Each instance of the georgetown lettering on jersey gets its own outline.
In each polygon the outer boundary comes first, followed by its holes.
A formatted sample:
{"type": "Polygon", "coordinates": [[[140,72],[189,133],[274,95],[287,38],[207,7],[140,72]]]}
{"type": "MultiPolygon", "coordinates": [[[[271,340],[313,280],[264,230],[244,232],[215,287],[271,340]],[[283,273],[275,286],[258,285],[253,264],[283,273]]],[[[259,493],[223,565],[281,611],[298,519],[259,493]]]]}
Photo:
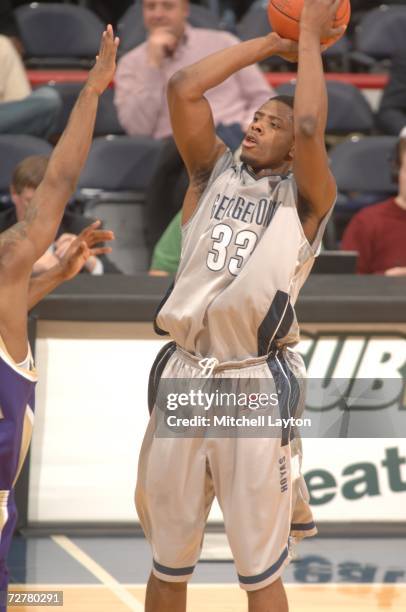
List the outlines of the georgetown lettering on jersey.
{"type": "Polygon", "coordinates": [[[256,201],[252,201],[240,196],[230,198],[225,195],[218,193],[213,202],[211,215],[211,219],[215,219],[220,221],[229,218],[249,224],[256,224],[259,226],[268,227],[280,202],[271,199],[263,198],[256,201]]]}

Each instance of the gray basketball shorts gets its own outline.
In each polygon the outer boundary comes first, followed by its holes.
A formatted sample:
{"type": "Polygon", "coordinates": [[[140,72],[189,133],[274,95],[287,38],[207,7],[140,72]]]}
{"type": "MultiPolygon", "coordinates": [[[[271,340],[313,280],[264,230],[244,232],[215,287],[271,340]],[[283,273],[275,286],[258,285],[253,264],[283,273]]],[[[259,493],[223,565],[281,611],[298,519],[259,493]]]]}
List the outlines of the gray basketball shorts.
{"type": "MultiPolygon", "coordinates": [[[[151,373],[149,395],[153,409],[140,454],[136,492],[136,509],[145,534],[152,547],[154,576],[164,581],[182,582],[190,579],[201,552],[206,522],[214,497],[218,499],[224,518],[225,529],[236,566],[241,587],[248,591],[264,588],[279,578],[289,561],[289,537],[303,538],[317,534],[309,504],[307,488],[301,473],[301,446],[299,437],[293,430],[278,437],[251,437],[238,435],[221,437],[207,435],[162,437],[157,435],[158,404],[156,398],[160,388],[169,379],[180,379],[192,382],[202,378],[202,362],[170,342],[159,354],[151,373]]],[[[244,387],[256,388],[259,379],[273,381],[278,392],[277,408],[281,415],[299,416],[304,406],[303,378],[304,370],[301,357],[289,349],[282,349],[266,357],[237,362],[211,364],[210,381],[221,384],[222,380],[244,380],[244,387]]]]}

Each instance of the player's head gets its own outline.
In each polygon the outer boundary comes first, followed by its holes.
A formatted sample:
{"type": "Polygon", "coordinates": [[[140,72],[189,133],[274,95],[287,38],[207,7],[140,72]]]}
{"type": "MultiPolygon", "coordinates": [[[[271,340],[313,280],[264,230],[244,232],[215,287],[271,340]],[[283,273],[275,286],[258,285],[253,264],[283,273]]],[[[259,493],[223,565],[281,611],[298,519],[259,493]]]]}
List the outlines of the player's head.
{"type": "Polygon", "coordinates": [[[255,114],[253,120],[248,129],[242,148],[241,160],[251,166],[256,172],[267,169],[277,170],[283,168],[288,168],[292,162],[294,151],[294,131],[293,112],[294,98],[290,96],[276,96],[265,103],[255,114]]]}
{"type": "Polygon", "coordinates": [[[31,201],[36,189],[43,180],[48,163],[48,157],[40,155],[34,155],[26,158],[15,167],[12,177],[10,187],[11,198],[15,206],[18,220],[23,219],[27,207],[31,201]]]}
{"type": "Polygon", "coordinates": [[[169,28],[179,39],[183,33],[189,12],[189,4],[188,0],[143,0],[143,15],[145,28],[150,33],[157,28],[162,27],[169,28]]]}

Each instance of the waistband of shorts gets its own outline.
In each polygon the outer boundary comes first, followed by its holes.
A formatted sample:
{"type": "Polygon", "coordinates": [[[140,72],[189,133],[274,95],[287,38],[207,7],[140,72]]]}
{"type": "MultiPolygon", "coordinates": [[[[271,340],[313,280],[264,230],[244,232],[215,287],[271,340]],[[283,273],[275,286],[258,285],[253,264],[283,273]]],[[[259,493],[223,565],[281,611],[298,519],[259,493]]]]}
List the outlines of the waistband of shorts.
{"type": "MultiPolygon", "coordinates": [[[[244,360],[238,361],[233,360],[222,362],[217,361],[216,365],[212,368],[216,372],[233,369],[243,369],[263,365],[269,361],[279,356],[283,356],[288,347],[275,347],[266,355],[258,357],[248,358],[244,360]]],[[[216,359],[212,357],[207,357],[205,358],[194,355],[190,353],[178,345],[176,345],[176,351],[179,357],[184,361],[197,368],[201,368],[201,362],[207,360],[216,359]]]]}

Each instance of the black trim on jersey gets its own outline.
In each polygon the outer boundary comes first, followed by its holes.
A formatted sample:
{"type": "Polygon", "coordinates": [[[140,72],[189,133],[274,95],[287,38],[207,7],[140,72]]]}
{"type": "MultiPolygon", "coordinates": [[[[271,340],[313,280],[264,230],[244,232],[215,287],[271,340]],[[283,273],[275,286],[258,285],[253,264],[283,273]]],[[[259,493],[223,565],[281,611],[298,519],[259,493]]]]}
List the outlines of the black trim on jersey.
{"type": "Polygon", "coordinates": [[[185,576],[193,574],[194,566],[181,568],[170,568],[166,566],[160,564],[153,559],[153,565],[156,570],[161,573],[170,576],[185,576]]]}
{"type": "Polygon", "coordinates": [[[174,282],[173,282],[168,289],[166,293],[160,303],[155,313],[153,323],[153,327],[156,334],[163,336],[168,336],[169,334],[167,331],[163,330],[158,326],[157,321],[158,316],[160,312],[168,300],[174,288],[174,282]]]}
{"type": "Polygon", "coordinates": [[[280,178],[281,181],[292,177],[293,175],[294,174],[290,171],[286,174],[283,175],[279,174],[272,174],[272,173],[258,177],[253,170],[247,163],[243,162],[241,168],[241,173],[245,170],[249,176],[257,181],[261,180],[264,178],[280,178]]]}
{"type": "MultiPolygon", "coordinates": [[[[290,385],[284,370],[280,364],[280,360],[282,356],[280,352],[277,351],[272,353],[267,361],[268,366],[272,375],[278,395],[278,399],[279,417],[282,419],[287,419],[291,416],[290,411],[290,398],[291,392],[290,385]]],[[[282,427],[281,446],[288,446],[291,436],[291,428],[282,427]]]]}
{"type": "Polygon", "coordinates": [[[260,326],[257,333],[258,356],[263,356],[268,354],[271,348],[271,342],[276,338],[282,338],[287,335],[294,320],[294,312],[290,302],[290,296],[285,292],[278,290],[276,293],[271,305],[260,326]]]}
{"type": "Polygon", "coordinates": [[[316,526],[314,522],[313,521],[305,524],[303,523],[292,523],[291,526],[291,531],[302,531],[300,532],[306,531],[310,531],[316,528],[316,526]]]}
{"type": "MultiPolygon", "coordinates": [[[[289,380],[290,387],[289,408],[290,417],[297,418],[301,416],[297,414],[298,409],[301,397],[301,389],[298,381],[292,370],[291,370],[287,361],[280,352],[278,357],[281,366],[285,374],[289,380]]],[[[290,440],[292,441],[299,433],[296,426],[293,426],[290,431],[290,440]]]]}
{"type": "Polygon", "coordinates": [[[290,329],[294,321],[294,310],[289,300],[289,302],[285,314],[275,336],[278,340],[283,338],[288,335],[290,329]]]}
{"type": "Polygon", "coordinates": [[[176,349],[176,342],[170,342],[163,347],[159,352],[152,366],[149,377],[148,386],[148,405],[149,413],[151,414],[155,404],[158,390],[158,386],[164,369],[170,358],[176,349]]]}
{"type": "Polygon", "coordinates": [[[253,576],[243,576],[239,574],[238,575],[239,580],[241,584],[246,584],[246,585],[259,583],[269,578],[281,568],[284,562],[288,556],[288,546],[283,551],[278,560],[269,568],[264,572],[260,574],[253,576]]]}

